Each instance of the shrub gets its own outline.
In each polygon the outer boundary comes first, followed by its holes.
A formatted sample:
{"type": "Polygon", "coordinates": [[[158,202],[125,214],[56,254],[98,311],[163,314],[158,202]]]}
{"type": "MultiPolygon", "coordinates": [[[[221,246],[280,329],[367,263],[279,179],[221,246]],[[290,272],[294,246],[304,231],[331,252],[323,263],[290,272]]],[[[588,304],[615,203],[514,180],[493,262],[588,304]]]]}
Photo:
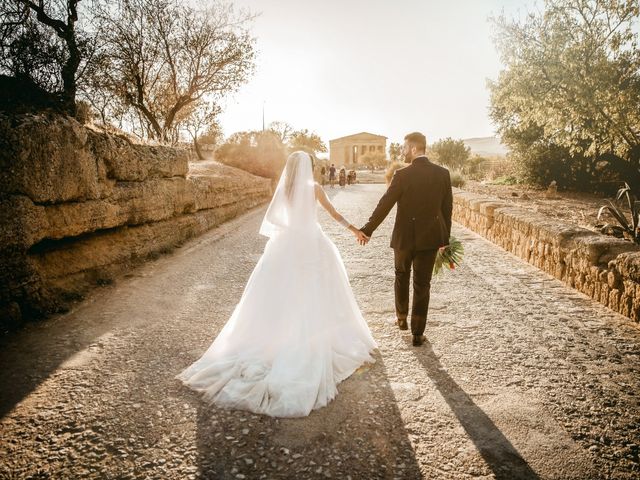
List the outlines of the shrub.
{"type": "Polygon", "coordinates": [[[84,100],[76,101],[76,120],[82,124],[85,125],[91,122],[94,116],[94,113],[90,104],[84,100]]]}
{"type": "Polygon", "coordinates": [[[469,158],[464,165],[463,170],[464,175],[468,178],[476,180],[480,180],[485,179],[491,165],[492,160],[486,157],[476,155],[469,158]]]}
{"type": "Polygon", "coordinates": [[[517,177],[516,177],[512,175],[504,175],[493,180],[491,183],[495,185],[516,185],[514,184],[520,183],[517,177]]]}
{"type": "Polygon", "coordinates": [[[377,168],[382,168],[386,166],[388,162],[385,153],[373,152],[372,153],[368,153],[362,156],[360,160],[361,160],[362,165],[366,165],[372,172],[377,168]]]}
{"type": "Polygon", "coordinates": [[[519,178],[520,173],[518,163],[510,156],[503,157],[496,157],[487,161],[484,179],[494,181],[500,178],[510,177],[519,178]]]}
{"type": "MultiPolygon", "coordinates": [[[[517,178],[518,182],[543,187],[547,187],[552,181],[556,181],[559,188],[610,194],[615,194],[622,180],[621,174],[617,169],[622,168],[615,163],[614,159],[603,156],[599,161],[548,142],[534,142],[530,144],[510,144],[513,154],[509,157],[510,165],[493,177],[512,176],[517,178]]],[[[633,179],[633,172],[627,172],[629,178],[633,179]]]]}
{"type": "Polygon", "coordinates": [[[394,175],[396,170],[406,167],[406,164],[396,161],[397,162],[392,162],[387,169],[385,173],[385,176],[386,184],[389,185],[393,176],[394,175]]]}
{"type": "Polygon", "coordinates": [[[464,185],[465,181],[463,174],[460,170],[454,170],[450,172],[451,184],[453,187],[460,188],[464,185]]]}

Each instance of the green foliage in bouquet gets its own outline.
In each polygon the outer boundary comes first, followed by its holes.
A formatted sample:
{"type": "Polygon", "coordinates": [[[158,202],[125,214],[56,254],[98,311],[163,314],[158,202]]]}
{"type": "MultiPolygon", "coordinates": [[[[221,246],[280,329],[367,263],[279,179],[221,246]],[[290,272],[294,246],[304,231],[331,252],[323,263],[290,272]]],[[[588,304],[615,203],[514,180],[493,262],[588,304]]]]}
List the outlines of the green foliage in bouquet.
{"type": "Polygon", "coordinates": [[[434,275],[438,275],[443,271],[443,267],[453,270],[457,266],[459,266],[464,254],[464,248],[461,242],[452,235],[449,240],[449,245],[443,249],[438,251],[435,262],[433,272],[434,275]]]}

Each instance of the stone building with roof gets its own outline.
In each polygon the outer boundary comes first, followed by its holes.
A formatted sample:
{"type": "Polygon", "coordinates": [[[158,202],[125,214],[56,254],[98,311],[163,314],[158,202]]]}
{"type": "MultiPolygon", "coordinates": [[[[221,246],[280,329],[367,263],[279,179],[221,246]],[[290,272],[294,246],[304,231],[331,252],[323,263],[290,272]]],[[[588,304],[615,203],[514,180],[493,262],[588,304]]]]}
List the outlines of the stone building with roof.
{"type": "Polygon", "coordinates": [[[366,132],[363,132],[330,140],[329,151],[329,161],[337,166],[350,165],[358,165],[362,156],[368,153],[377,153],[386,154],[386,145],[387,137],[366,132]]]}

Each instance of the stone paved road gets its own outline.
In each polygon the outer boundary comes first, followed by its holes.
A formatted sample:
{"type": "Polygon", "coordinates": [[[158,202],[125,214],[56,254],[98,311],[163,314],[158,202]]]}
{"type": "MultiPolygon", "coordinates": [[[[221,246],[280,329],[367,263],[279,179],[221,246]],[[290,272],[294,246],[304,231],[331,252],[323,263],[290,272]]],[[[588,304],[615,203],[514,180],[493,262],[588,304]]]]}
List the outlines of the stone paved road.
{"type": "MultiPolygon", "coordinates": [[[[367,247],[360,247],[323,213],[321,222],[342,253],[357,297],[380,348],[374,365],[362,368],[340,385],[338,397],[328,406],[303,419],[278,419],[209,407],[172,377],[201,354],[227,320],[266,242],[256,233],[263,213],[261,208],[210,232],[97,291],[73,311],[29,328],[3,341],[0,351],[0,478],[211,479],[307,478],[370,479],[456,479],[485,478],[570,479],[639,478],[640,429],[640,328],[458,225],[453,230],[466,246],[465,265],[434,280],[426,344],[418,349],[410,346],[410,336],[393,326],[392,250],[387,247],[392,223],[392,215],[381,227],[367,247]]],[[[383,190],[381,185],[358,185],[345,190],[328,190],[337,208],[354,222],[366,219],[383,190]]]]}

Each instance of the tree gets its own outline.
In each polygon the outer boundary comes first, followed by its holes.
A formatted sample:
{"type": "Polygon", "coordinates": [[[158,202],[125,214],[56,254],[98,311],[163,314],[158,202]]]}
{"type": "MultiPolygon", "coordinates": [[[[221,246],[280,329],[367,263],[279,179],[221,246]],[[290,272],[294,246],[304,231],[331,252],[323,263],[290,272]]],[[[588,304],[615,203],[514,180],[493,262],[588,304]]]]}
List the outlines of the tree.
{"type": "Polygon", "coordinates": [[[199,104],[195,105],[192,112],[187,112],[188,114],[184,122],[184,127],[191,137],[195,151],[199,160],[206,160],[200,148],[199,137],[200,133],[207,127],[217,126],[218,128],[216,118],[220,114],[221,110],[217,104],[202,102],[199,104]]]}
{"type": "Polygon", "coordinates": [[[318,153],[327,151],[326,145],[317,134],[311,132],[307,129],[292,132],[289,138],[289,147],[291,151],[302,150],[315,156],[318,153]]]}
{"type": "Polygon", "coordinates": [[[99,57],[99,67],[94,71],[94,89],[108,91],[117,99],[125,111],[133,110],[146,125],[147,135],[166,142],[172,139],[189,112],[206,96],[214,100],[236,89],[247,80],[254,67],[254,41],[246,27],[253,17],[243,12],[236,14],[230,4],[216,3],[206,9],[196,10],[176,0],[122,0],[115,5],[109,3],[103,5],[99,18],[103,44],[99,57]]]}
{"type": "MultiPolygon", "coordinates": [[[[49,93],[62,111],[71,115],[76,113],[76,98],[78,83],[83,72],[82,65],[88,60],[93,49],[93,39],[82,30],[77,28],[79,19],[78,10],[79,0],[0,0],[0,18],[2,22],[0,34],[0,71],[22,83],[22,87],[41,94],[49,93]]],[[[5,89],[5,96],[14,94],[5,89]]]]}
{"type": "Polygon", "coordinates": [[[360,157],[360,162],[370,168],[372,172],[377,168],[381,168],[386,166],[388,162],[385,153],[373,152],[372,153],[368,153],[360,157]]]}
{"type": "Polygon", "coordinates": [[[501,16],[494,20],[496,45],[506,67],[495,81],[489,83],[491,95],[491,115],[504,142],[511,147],[515,157],[533,177],[542,178],[546,162],[543,156],[550,156],[555,163],[550,169],[558,171],[568,186],[590,188],[608,181],[617,183],[623,177],[640,184],[640,54],[635,27],[640,10],[639,1],[575,0],[544,0],[544,11],[528,14],[524,20],[511,20],[501,16]]]}
{"type": "Polygon", "coordinates": [[[389,157],[391,162],[400,162],[403,154],[403,148],[401,144],[399,143],[394,142],[389,145],[389,157]]]}
{"type": "Polygon", "coordinates": [[[294,131],[293,127],[287,123],[282,121],[274,121],[269,124],[268,129],[277,135],[280,139],[283,144],[287,144],[291,136],[294,131]]]}
{"type": "Polygon", "coordinates": [[[222,128],[217,118],[209,124],[206,128],[204,132],[199,138],[199,143],[206,145],[218,145],[223,137],[222,128]]]}
{"type": "Polygon", "coordinates": [[[461,169],[470,156],[470,148],[465,145],[463,140],[454,140],[449,137],[448,138],[439,140],[431,146],[431,150],[434,154],[438,162],[453,169],[461,169]]]}
{"type": "Polygon", "coordinates": [[[230,136],[216,151],[216,159],[222,163],[242,169],[256,175],[270,178],[275,182],[279,178],[286,161],[286,148],[275,133],[268,131],[259,131],[237,132],[230,136]]]}

